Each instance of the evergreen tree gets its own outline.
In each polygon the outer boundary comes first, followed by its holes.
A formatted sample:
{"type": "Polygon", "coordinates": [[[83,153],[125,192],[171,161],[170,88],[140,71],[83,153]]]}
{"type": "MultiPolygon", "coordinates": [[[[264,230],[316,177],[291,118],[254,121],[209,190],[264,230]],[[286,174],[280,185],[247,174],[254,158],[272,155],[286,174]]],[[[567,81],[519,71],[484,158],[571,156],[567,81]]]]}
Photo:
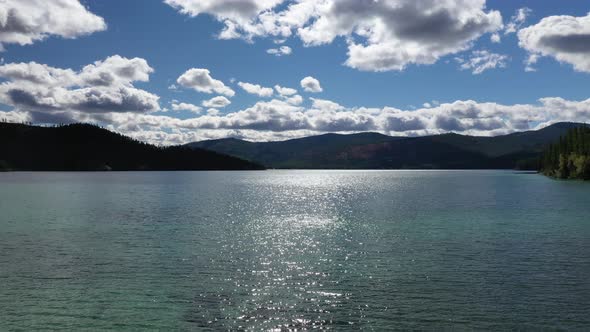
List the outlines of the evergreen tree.
{"type": "Polygon", "coordinates": [[[562,179],[579,179],[590,180],[590,128],[585,126],[572,129],[565,135],[560,138],[558,142],[547,147],[543,154],[541,161],[541,168],[543,173],[547,175],[562,179]]]}

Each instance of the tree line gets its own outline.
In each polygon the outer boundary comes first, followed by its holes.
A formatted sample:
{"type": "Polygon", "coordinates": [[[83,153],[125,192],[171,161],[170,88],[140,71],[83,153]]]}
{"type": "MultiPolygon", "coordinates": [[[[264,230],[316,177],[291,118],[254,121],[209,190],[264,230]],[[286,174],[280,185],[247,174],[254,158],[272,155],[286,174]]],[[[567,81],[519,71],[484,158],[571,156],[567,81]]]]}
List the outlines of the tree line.
{"type": "Polygon", "coordinates": [[[548,146],[543,153],[541,160],[541,172],[546,175],[561,179],[577,179],[590,180],[590,127],[576,127],[570,130],[555,143],[548,146]]]}
{"type": "Polygon", "coordinates": [[[125,171],[155,170],[160,171],[187,170],[258,170],[264,168],[260,165],[236,158],[200,149],[194,149],[184,146],[155,146],[94,125],[86,124],[73,124],[44,127],[10,123],[0,123],[0,171],[104,171],[108,170],[125,171]]]}

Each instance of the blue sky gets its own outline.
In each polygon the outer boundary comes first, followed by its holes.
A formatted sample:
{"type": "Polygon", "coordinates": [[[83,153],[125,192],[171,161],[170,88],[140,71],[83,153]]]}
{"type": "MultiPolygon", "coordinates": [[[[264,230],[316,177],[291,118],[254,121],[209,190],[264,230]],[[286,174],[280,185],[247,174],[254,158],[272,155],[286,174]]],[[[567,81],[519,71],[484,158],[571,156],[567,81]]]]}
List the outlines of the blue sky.
{"type": "MultiPolygon", "coordinates": [[[[376,45],[386,48],[421,48],[421,39],[427,40],[429,51],[413,55],[386,68],[376,62],[366,63],[369,53],[356,60],[360,65],[347,64],[351,39],[360,46],[372,43],[357,30],[339,35],[318,45],[303,45],[317,43],[325,29],[315,29],[313,37],[298,36],[297,27],[291,27],[290,36],[278,36],[269,31],[256,32],[254,36],[244,32],[229,39],[220,36],[228,21],[245,26],[260,22],[263,13],[285,14],[291,6],[301,2],[328,2],[334,0],[243,0],[258,9],[244,14],[234,0],[221,0],[228,5],[220,9],[202,0],[86,0],[77,8],[78,0],[67,0],[74,5],[66,10],[84,11],[89,21],[78,27],[79,22],[63,22],[64,26],[50,31],[41,31],[28,42],[9,37],[9,26],[0,26],[0,41],[5,49],[2,54],[4,71],[13,73],[8,66],[21,63],[33,63],[80,72],[84,66],[117,55],[124,59],[143,58],[150,68],[149,81],[131,80],[122,84],[158,97],[158,107],[130,109],[115,106],[117,114],[101,107],[102,113],[58,102],[50,108],[21,102],[8,92],[1,96],[5,117],[43,122],[82,121],[97,122],[129,135],[163,144],[236,135],[248,139],[280,139],[327,132],[379,131],[390,134],[416,135],[452,131],[474,134],[492,135],[530,128],[561,120],[586,121],[590,65],[581,56],[590,57],[590,48],[578,47],[574,52],[562,43],[546,45],[537,35],[554,35],[569,42],[572,34],[581,35],[583,43],[590,34],[587,17],[590,7],[586,1],[536,1],[470,0],[473,8],[460,13],[454,10],[467,0],[445,0],[440,10],[449,24],[456,24],[454,15],[472,16],[478,20],[485,19],[477,31],[457,31],[471,36],[466,38],[426,31],[429,22],[417,23],[418,33],[394,39],[406,23],[383,23],[389,29],[376,45]],[[207,69],[212,77],[234,91],[235,95],[225,97],[232,103],[208,113],[202,102],[223,94],[199,92],[192,86],[181,86],[176,80],[191,68],[207,69]],[[475,117],[464,117],[465,105],[458,102],[474,101],[477,108],[481,104],[494,104],[510,107],[528,105],[522,116],[506,116],[501,109],[495,117],[487,109],[477,114],[486,125],[474,125],[475,117]],[[272,89],[275,85],[297,89],[303,103],[289,103],[275,91],[273,96],[263,97],[244,91],[237,82],[247,82],[272,89]],[[475,73],[477,65],[466,69],[460,66],[476,56],[475,51],[490,61],[495,55],[500,61],[481,73],[475,73]],[[304,92],[300,81],[309,75],[321,83],[322,93],[304,92]],[[558,110],[546,110],[557,101],[541,103],[539,99],[555,97],[568,106],[567,116],[560,117],[558,110]],[[388,120],[382,113],[394,114],[403,111],[402,123],[415,123],[404,128],[395,117],[393,126],[374,123],[388,120]],[[565,16],[565,29],[550,31],[556,24],[540,24],[545,20],[565,16]],[[260,118],[260,123],[237,121],[234,115],[245,109],[257,114],[246,114],[248,118],[260,118]],[[526,13],[512,33],[506,31],[514,16],[525,8],[526,13]],[[292,54],[280,56],[268,54],[267,49],[289,46],[292,54]],[[172,111],[172,104],[190,104],[200,108],[199,112],[184,110],[172,111]],[[215,116],[221,119],[211,122],[187,123],[192,119],[215,116]],[[449,39],[451,46],[432,42],[432,38],[449,39]],[[526,64],[532,53],[539,57],[534,64],[526,64]],[[421,63],[421,59],[437,52],[435,59],[421,63]],[[526,39],[519,31],[530,28],[530,36],[526,39]],[[171,124],[171,119],[188,120],[181,124],[171,124]],[[157,121],[159,116],[165,125],[145,124],[157,121]],[[495,33],[500,39],[499,43],[490,40],[495,33]],[[455,124],[448,126],[436,126],[450,121],[455,124]],[[438,111],[447,117],[440,121],[438,111]],[[127,112],[127,123],[121,118],[127,112]],[[384,110],[387,106],[397,111],[384,110]]],[[[345,21],[342,11],[316,11],[306,27],[325,18],[329,29],[345,21]]],[[[39,7],[40,0],[9,0],[0,5],[0,13],[13,11],[26,18],[24,3],[39,7]]],[[[0,71],[6,91],[23,90],[39,96],[38,92],[9,73],[0,71]]],[[[379,20],[371,12],[372,1],[355,0],[355,20],[379,20]]],[[[420,20],[433,10],[433,0],[424,0],[410,6],[420,20]]],[[[404,5],[408,0],[388,0],[384,6],[404,5]]],[[[59,1],[45,9],[49,14],[58,12],[59,1]]],[[[65,84],[67,90],[77,89],[80,82],[72,85],[65,84]]],[[[83,89],[99,89],[84,82],[83,89]]],[[[379,55],[383,61],[391,64],[392,60],[379,55]]],[[[32,14],[30,20],[43,18],[32,14]]],[[[370,29],[378,30],[381,25],[377,24],[370,29]]],[[[392,9],[391,18],[398,14],[392,9]]]]}

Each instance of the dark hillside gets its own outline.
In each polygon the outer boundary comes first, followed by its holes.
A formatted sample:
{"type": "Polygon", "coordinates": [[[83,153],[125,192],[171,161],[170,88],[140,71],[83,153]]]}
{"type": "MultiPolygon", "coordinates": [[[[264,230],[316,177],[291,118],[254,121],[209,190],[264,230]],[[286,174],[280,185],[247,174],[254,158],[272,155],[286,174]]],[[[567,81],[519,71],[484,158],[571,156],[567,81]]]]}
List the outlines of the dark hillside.
{"type": "Polygon", "coordinates": [[[43,127],[6,123],[0,123],[0,169],[30,171],[92,171],[111,170],[120,171],[143,170],[225,170],[262,169],[259,165],[236,158],[201,149],[189,149],[181,146],[167,147],[159,147],[137,141],[130,138],[93,125],[75,124],[57,127],[43,127]]]}

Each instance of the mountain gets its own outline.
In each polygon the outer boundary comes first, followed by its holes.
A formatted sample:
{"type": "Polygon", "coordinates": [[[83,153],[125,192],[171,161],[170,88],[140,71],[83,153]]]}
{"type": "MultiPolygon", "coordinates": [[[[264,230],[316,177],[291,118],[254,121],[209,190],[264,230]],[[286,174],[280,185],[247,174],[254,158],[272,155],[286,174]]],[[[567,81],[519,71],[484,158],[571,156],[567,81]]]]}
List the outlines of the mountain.
{"type": "Polygon", "coordinates": [[[346,163],[333,155],[338,152],[347,150],[352,147],[383,143],[395,140],[396,138],[376,133],[360,133],[362,134],[348,135],[328,134],[278,142],[256,143],[231,138],[227,139],[206,141],[188,144],[192,148],[201,148],[239,157],[248,160],[255,160],[259,163],[275,168],[363,168],[361,167],[347,167],[346,163]]]}
{"type": "Polygon", "coordinates": [[[258,164],[233,157],[202,149],[192,149],[182,146],[162,147],[146,144],[96,126],[83,124],[75,124],[57,127],[44,127],[7,123],[0,123],[0,170],[37,171],[89,171],[112,170],[117,171],[150,170],[255,170],[264,168],[258,164]]]}
{"type": "Polygon", "coordinates": [[[466,136],[455,134],[447,134],[432,137],[438,140],[455,146],[473,151],[480,152],[488,156],[497,157],[510,154],[525,152],[541,152],[547,145],[552,143],[564,135],[571,129],[587,125],[579,123],[562,122],[534,131],[519,132],[507,135],[491,137],[478,137],[466,136]]]}
{"type": "Polygon", "coordinates": [[[277,142],[252,142],[231,138],[198,142],[187,144],[192,148],[202,148],[260,163],[270,168],[332,169],[415,169],[419,168],[430,169],[511,169],[516,168],[537,169],[539,156],[545,147],[558,139],[570,129],[584,125],[575,123],[559,123],[539,130],[522,132],[493,137],[482,137],[451,134],[409,138],[388,136],[375,133],[366,133],[347,135],[329,134],[277,142]]]}

